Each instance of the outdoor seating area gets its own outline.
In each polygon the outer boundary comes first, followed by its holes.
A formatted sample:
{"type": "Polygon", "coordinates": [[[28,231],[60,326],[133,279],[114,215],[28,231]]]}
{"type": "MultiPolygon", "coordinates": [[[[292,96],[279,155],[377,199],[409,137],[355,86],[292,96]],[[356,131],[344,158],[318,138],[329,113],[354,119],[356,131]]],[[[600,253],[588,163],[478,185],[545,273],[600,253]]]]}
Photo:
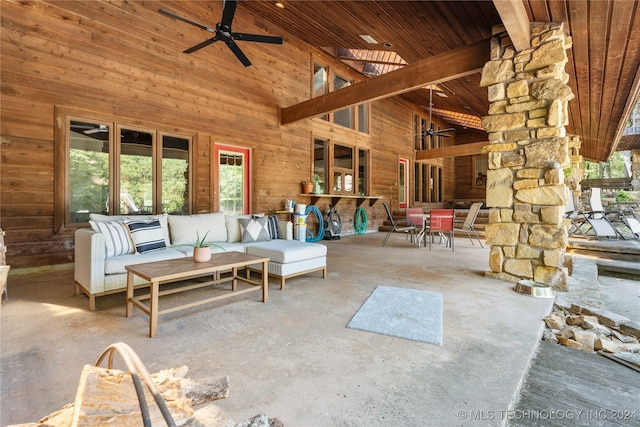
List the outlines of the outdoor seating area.
{"type": "Polygon", "coordinates": [[[392,233],[396,232],[405,233],[412,229],[416,239],[409,239],[409,243],[415,243],[419,249],[422,245],[431,249],[431,245],[437,236],[440,243],[454,250],[452,237],[457,233],[468,237],[473,246],[477,242],[481,248],[484,248],[476,227],[476,222],[479,216],[483,203],[475,202],[467,209],[440,209],[430,209],[426,211],[421,207],[409,207],[403,210],[407,219],[398,219],[398,215],[392,214],[387,205],[385,207],[391,227],[381,228],[381,231],[387,231],[382,246],[387,244],[392,233]],[[408,229],[404,229],[403,224],[407,224],[408,229]]]}
{"type": "Polygon", "coordinates": [[[588,239],[605,240],[630,239],[640,240],[640,201],[633,203],[621,203],[613,202],[604,207],[601,187],[593,187],[584,192],[587,208],[583,210],[576,209],[573,197],[569,197],[565,210],[565,218],[570,221],[569,236],[581,236],[588,239]]]}

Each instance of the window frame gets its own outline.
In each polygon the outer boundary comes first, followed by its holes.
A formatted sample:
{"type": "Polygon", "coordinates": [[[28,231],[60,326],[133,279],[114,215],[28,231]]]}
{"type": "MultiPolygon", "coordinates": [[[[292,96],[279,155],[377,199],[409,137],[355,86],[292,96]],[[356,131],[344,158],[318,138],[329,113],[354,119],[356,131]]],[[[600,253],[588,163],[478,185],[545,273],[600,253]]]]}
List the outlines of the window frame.
{"type": "Polygon", "coordinates": [[[414,196],[413,198],[415,203],[442,203],[444,191],[444,168],[440,165],[422,162],[415,162],[414,167],[414,196]]]}
{"type": "Polygon", "coordinates": [[[314,171],[314,182],[315,180],[316,161],[315,152],[315,147],[316,141],[322,141],[325,145],[323,149],[325,180],[324,187],[325,193],[321,194],[340,196],[345,195],[367,197],[370,193],[371,171],[371,150],[366,147],[340,141],[318,135],[312,135],[311,140],[312,153],[311,160],[311,170],[314,171]],[[336,144],[337,145],[351,149],[352,155],[352,168],[347,168],[340,166],[336,166],[334,156],[336,144]],[[343,177],[350,173],[352,177],[352,190],[348,191],[344,190],[344,177],[343,180],[343,190],[334,190],[335,184],[335,180],[334,176],[336,172],[341,174],[343,177]],[[359,181],[361,177],[364,181],[364,194],[360,194],[359,187],[359,181]],[[364,153],[364,161],[360,160],[361,153],[364,153]],[[362,178],[361,172],[365,174],[362,178]]]}
{"type": "Polygon", "coordinates": [[[472,167],[471,184],[473,188],[486,188],[487,181],[488,163],[488,155],[472,155],[472,167]],[[483,173],[484,177],[483,181],[479,180],[477,176],[479,173],[483,173]]]}
{"type": "Polygon", "coordinates": [[[149,123],[138,125],[130,124],[133,120],[70,107],[55,106],[54,153],[55,164],[54,171],[54,221],[53,226],[55,234],[73,233],[77,229],[87,227],[89,221],[71,222],[70,204],[71,200],[71,151],[70,136],[71,122],[84,122],[99,125],[106,125],[109,130],[108,144],[109,148],[109,177],[108,194],[109,200],[108,215],[119,215],[120,197],[120,174],[121,148],[115,139],[122,129],[150,132],[153,138],[152,151],[152,214],[159,214],[162,207],[162,147],[163,135],[188,140],[188,174],[187,178],[188,194],[187,209],[189,213],[193,211],[193,173],[196,157],[194,151],[196,136],[195,132],[190,134],[164,130],[159,126],[149,123]]]}
{"type": "MultiPolygon", "coordinates": [[[[353,105],[340,110],[325,114],[318,118],[346,129],[354,130],[360,133],[366,134],[370,134],[370,103],[367,102],[359,104],[353,105]],[[345,126],[335,122],[335,112],[349,110],[350,114],[350,126],[345,126]]],[[[322,96],[340,89],[335,89],[335,79],[339,78],[349,83],[343,87],[353,85],[355,80],[346,78],[343,74],[334,71],[334,68],[317,59],[312,58],[311,63],[312,70],[311,75],[310,94],[311,98],[322,96]],[[327,74],[326,89],[325,93],[316,94],[315,87],[315,73],[316,67],[325,69],[327,74]]]]}

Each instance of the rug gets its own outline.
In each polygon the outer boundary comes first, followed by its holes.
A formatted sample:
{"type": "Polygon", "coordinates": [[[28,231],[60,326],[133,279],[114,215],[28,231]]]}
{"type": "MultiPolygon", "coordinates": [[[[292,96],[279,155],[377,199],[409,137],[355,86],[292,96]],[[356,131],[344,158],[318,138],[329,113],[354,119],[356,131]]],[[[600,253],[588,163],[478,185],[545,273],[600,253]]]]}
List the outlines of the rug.
{"type": "Polygon", "coordinates": [[[372,293],[346,327],[361,330],[423,342],[442,345],[442,311],[443,307],[442,294],[419,290],[384,286],[378,286],[372,293]]]}

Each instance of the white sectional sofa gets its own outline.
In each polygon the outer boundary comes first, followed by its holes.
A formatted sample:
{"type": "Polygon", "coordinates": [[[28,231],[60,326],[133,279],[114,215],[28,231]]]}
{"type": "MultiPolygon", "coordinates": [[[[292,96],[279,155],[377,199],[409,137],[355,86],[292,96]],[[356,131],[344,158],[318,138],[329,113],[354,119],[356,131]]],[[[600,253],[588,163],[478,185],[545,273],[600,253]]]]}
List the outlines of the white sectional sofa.
{"type": "MultiPolygon", "coordinates": [[[[125,269],[127,265],[179,258],[192,257],[196,236],[202,237],[206,234],[206,243],[210,245],[211,252],[234,251],[269,257],[270,261],[268,265],[269,275],[280,277],[280,288],[284,289],[285,279],[316,271],[322,271],[322,277],[326,279],[326,245],[294,240],[290,222],[264,216],[231,216],[220,213],[190,215],[110,216],[91,214],[90,219],[91,229],[78,229],[75,234],[75,272],[76,294],[85,293],[89,298],[89,310],[95,311],[95,297],[126,291],[127,274],[125,269]]],[[[136,276],[136,285],[144,285],[143,280],[136,276]]],[[[248,274],[250,269],[258,269],[258,265],[249,267],[248,274]]]]}

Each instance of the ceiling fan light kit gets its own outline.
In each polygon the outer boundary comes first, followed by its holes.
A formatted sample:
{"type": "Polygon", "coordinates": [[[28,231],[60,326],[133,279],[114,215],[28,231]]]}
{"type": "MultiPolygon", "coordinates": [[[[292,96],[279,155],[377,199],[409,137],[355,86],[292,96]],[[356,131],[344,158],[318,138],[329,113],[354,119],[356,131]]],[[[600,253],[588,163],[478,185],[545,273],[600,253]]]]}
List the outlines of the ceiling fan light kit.
{"type": "Polygon", "coordinates": [[[223,9],[222,20],[216,24],[215,28],[208,27],[164,9],[159,9],[158,12],[164,15],[181,21],[197,27],[205,31],[215,34],[214,37],[208,39],[186,50],[183,52],[189,54],[201,49],[218,41],[223,41],[246,68],[252,64],[237,44],[236,41],[244,41],[274,44],[282,44],[284,40],[280,37],[233,32],[231,27],[237,5],[237,0],[227,0],[223,2],[223,9]]]}

